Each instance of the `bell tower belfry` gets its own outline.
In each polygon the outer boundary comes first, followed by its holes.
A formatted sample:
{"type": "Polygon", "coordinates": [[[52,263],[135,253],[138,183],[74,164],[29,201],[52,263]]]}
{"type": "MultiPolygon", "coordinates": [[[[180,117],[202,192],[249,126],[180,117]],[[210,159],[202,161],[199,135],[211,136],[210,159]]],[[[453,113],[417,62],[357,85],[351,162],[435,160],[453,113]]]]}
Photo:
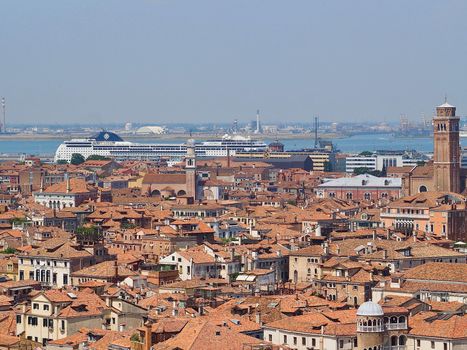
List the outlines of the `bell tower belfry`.
{"type": "Polygon", "coordinates": [[[435,191],[450,192],[460,193],[460,154],[459,131],[459,123],[460,119],[456,114],[456,107],[449,105],[445,99],[445,103],[436,108],[436,115],[433,119],[434,135],[434,147],[433,162],[434,168],[433,185],[435,191]]]}

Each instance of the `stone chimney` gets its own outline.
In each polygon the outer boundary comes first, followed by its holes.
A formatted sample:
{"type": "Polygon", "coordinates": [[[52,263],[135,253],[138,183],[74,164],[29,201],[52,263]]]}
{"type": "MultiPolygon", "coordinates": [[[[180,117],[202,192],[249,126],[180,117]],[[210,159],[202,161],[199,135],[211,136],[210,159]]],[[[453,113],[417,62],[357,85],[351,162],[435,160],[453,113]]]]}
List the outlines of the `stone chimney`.
{"type": "Polygon", "coordinates": [[[114,276],[116,282],[118,282],[118,276],[119,278],[118,269],[118,262],[116,259],[114,262],[114,274],[115,278],[114,276]]]}
{"type": "Polygon", "coordinates": [[[230,260],[233,262],[235,258],[235,248],[231,247],[233,248],[230,248],[230,260]]]}
{"type": "Polygon", "coordinates": [[[387,259],[388,258],[388,254],[386,249],[384,249],[383,252],[383,259],[387,259]]]}
{"type": "Polygon", "coordinates": [[[329,254],[329,246],[328,242],[324,242],[323,245],[323,254],[324,256],[328,256],[329,254]]]}
{"type": "Polygon", "coordinates": [[[145,332],[144,350],[151,350],[152,345],[152,327],[153,323],[152,321],[148,319],[144,324],[145,332]]]}
{"type": "Polygon", "coordinates": [[[375,240],[377,239],[377,232],[375,228],[372,233],[372,239],[375,240]]]}
{"type": "Polygon", "coordinates": [[[69,176],[67,174],[66,181],[66,193],[69,193],[71,191],[71,187],[70,180],[69,176]]]}
{"type": "Polygon", "coordinates": [[[256,307],[255,318],[256,323],[261,327],[263,325],[262,322],[261,313],[258,308],[259,307],[256,307]]]}

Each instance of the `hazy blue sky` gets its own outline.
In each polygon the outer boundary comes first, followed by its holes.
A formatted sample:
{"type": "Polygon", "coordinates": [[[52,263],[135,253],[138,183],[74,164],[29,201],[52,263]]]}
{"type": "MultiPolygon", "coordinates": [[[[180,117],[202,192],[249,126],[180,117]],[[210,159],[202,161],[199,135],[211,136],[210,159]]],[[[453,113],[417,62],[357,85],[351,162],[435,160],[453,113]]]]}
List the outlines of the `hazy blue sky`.
{"type": "Polygon", "coordinates": [[[327,120],[398,120],[400,112],[418,120],[422,112],[432,115],[434,105],[441,103],[446,92],[450,102],[457,105],[459,114],[467,114],[467,1],[430,0],[321,0],[185,0],[82,0],[32,1],[2,0],[0,4],[0,94],[7,97],[9,122],[93,122],[128,121],[153,123],[195,121],[229,121],[237,117],[241,120],[253,120],[256,109],[260,108],[266,121],[309,120],[316,114],[327,120]]]}

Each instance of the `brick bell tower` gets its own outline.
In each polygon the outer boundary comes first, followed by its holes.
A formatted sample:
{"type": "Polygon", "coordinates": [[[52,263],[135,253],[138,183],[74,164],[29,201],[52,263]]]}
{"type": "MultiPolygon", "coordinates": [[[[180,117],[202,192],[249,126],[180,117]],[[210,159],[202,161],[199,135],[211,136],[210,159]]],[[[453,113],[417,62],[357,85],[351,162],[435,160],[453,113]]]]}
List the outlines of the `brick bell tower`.
{"type": "Polygon", "coordinates": [[[187,153],[185,159],[185,167],[186,179],[187,195],[191,197],[195,200],[197,192],[197,184],[196,163],[195,142],[193,139],[189,139],[186,145],[187,149],[187,153]]]}
{"type": "Polygon", "coordinates": [[[459,131],[459,124],[460,118],[456,116],[456,107],[449,105],[445,99],[445,103],[436,108],[436,115],[433,119],[434,133],[434,154],[433,158],[434,164],[434,172],[433,185],[435,191],[452,192],[460,193],[460,154],[459,131]]]}

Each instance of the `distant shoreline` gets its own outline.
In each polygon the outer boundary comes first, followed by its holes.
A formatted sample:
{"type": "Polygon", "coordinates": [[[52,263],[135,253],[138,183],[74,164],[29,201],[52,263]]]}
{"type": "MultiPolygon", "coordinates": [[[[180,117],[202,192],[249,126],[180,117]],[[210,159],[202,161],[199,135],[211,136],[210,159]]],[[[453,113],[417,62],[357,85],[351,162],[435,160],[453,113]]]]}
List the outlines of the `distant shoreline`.
{"type": "MultiPolygon", "coordinates": [[[[191,138],[198,140],[203,140],[211,138],[219,138],[223,136],[223,134],[214,134],[210,133],[202,134],[193,134],[185,133],[183,134],[173,134],[149,135],[121,134],[121,137],[126,140],[149,139],[157,141],[158,140],[178,140],[176,139],[185,140],[191,138]]],[[[10,141],[31,140],[35,141],[44,140],[66,140],[74,138],[84,138],[89,137],[89,134],[71,134],[20,134],[0,135],[0,141],[10,141]]],[[[254,139],[276,139],[280,140],[293,139],[306,139],[308,138],[314,142],[314,134],[308,133],[300,134],[282,133],[280,134],[275,134],[247,135],[254,139]]],[[[330,133],[319,134],[319,139],[338,139],[347,137],[346,135],[330,133]]]]}

